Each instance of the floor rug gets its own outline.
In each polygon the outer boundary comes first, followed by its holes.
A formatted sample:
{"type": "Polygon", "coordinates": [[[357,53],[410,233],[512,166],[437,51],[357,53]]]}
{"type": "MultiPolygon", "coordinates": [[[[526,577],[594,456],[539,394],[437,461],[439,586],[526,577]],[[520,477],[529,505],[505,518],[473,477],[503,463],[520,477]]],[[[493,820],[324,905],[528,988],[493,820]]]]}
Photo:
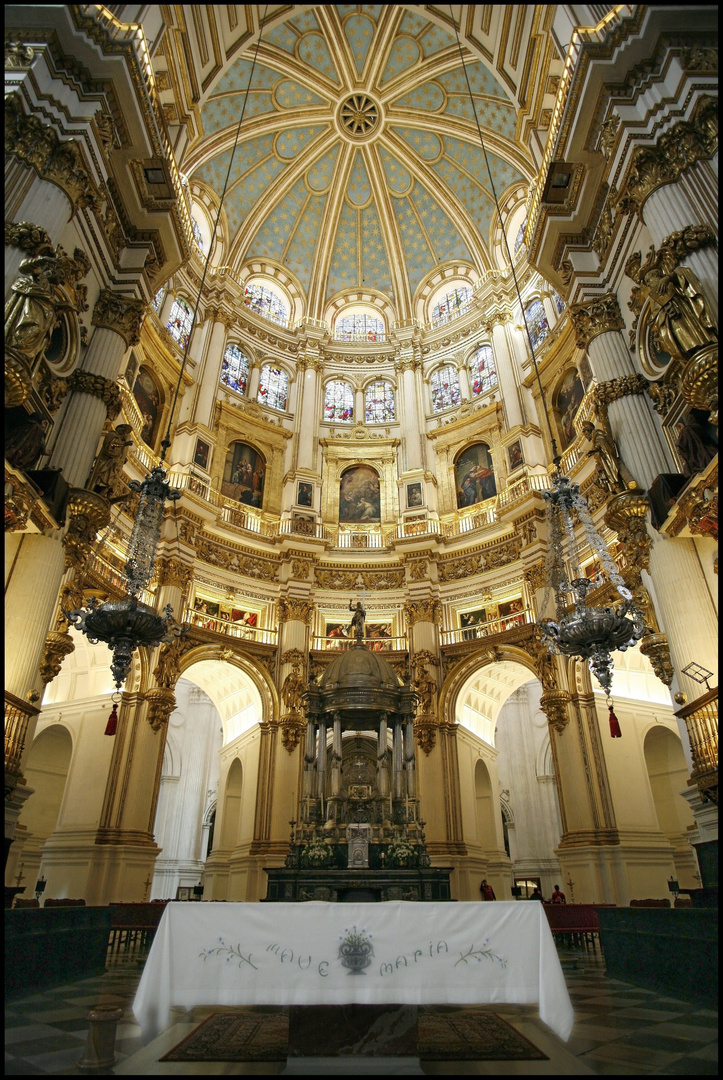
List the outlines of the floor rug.
{"type": "Polygon", "coordinates": [[[251,1009],[232,1013],[213,1014],[159,1061],[196,1062],[225,1061],[249,1062],[286,1061],[288,1052],[289,1019],[287,1011],[266,1011],[251,1009]]]}
{"type": "Polygon", "coordinates": [[[502,1018],[494,1014],[474,1009],[461,1008],[442,1011],[432,1008],[420,1008],[418,1018],[418,1055],[421,1060],[440,1061],[455,1061],[468,1060],[491,1061],[548,1060],[548,1057],[502,1018]]]}

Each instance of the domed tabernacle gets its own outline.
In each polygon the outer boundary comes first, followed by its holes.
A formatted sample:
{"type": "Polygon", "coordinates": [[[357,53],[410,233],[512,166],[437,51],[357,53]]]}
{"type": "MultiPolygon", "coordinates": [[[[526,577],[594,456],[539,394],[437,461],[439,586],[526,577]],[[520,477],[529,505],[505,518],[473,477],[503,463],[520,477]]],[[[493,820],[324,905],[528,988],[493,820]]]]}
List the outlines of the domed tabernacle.
{"type": "Polygon", "coordinates": [[[323,692],[346,688],[397,688],[399,684],[398,678],[389,663],[380,655],[367,649],[362,645],[357,645],[334,659],[322,677],[320,685],[323,692]]]}

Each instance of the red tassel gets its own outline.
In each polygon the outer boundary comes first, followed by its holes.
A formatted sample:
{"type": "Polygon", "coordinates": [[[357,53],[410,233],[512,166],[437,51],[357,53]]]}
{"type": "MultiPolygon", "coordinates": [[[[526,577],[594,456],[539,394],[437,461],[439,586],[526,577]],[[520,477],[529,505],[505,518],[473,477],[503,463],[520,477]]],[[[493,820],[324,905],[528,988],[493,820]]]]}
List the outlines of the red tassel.
{"type": "Polygon", "coordinates": [[[613,710],[612,703],[609,707],[609,712],[610,732],[612,738],[620,738],[622,735],[618,720],[613,710]]]}
{"type": "Polygon", "coordinates": [[[117,711],[118,707],[117,703],[114,703],[108,721],[104,734],[112,736],[116,734],[118,718],[118,714],[117,711]]]}

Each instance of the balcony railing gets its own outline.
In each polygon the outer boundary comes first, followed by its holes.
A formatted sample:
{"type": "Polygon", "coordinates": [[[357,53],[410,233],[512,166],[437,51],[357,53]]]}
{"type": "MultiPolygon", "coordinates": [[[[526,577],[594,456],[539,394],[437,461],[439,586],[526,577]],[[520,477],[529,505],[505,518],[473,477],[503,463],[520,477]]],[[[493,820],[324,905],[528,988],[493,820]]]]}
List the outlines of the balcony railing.
{"type": "Polygon", "coordinates": [[[5,753],[5,794],[6,800],[17,786],[21,776],[21,762],[27,736],[28,724],[41,710],[5,690],[5,733],[4,737],[5,753]]]}
{"type": "Polygon", "coordinates": [[[191,608],[185,609],[183,622],[230,637],[253,641],[263,644],[276,645],[277,639],[277,630],[252,626],[239,621],[231,621],[230,618],[217,615],[213,615],[191,608]]]}
{"type": "Polygon", "coordinates": [[[380,331],[376,332],[371,330],[366,332],[358,332],[334,331],[332,338],[333,342],[348,343],[371,343],[369,344],[388,342],[388,334],[384,331],[380,331]]]}
{"type": "Polygon", "coordinates": [[[715,687],[677,711],[675,715],[684,719],[689,737],[693,761],[691,780],[697,785],[703,799],[718,803],[718,687],[715,687]]]}
{"type": "Polygon", "coordinates": [[[491,621],[457,629],[449,630],[442,630],[442,644],[447,645],[487,638],[497,635],[535,621],[535,616],[531,609],[525,609],[491,621]]]}
{"type": "Polygon", "coordinates": [[[323,540],[328,540],[332,539],[332,535],[328,529],[318,521],[307,521],[302,519],[292,518],[281,521],[278,526],[274,526],[276,533],[280,535],[294,535],[323,540]]]}
{"type": "Polygon", "coordinates": [[[387,545],[395,541],[407,538],[418,537],[441,534],[443,530],[439,520],[431,518],[425,518],[417,520],[413,519],[402,522],[389,531],[387,538],[387,545]]]}
{"type": "MultiPolygon", "coordinates": [[[[365,637],[363,641],[366,647],[372,651],[408,651],[408,642],[406,636],[398,636],[394,637],[365,637]]],[[[355,639],[344,636],[313,636],[311,650],[347,650],[355,645],[355,639]]]]}
{"type": "Polygon", "coordinates": [[[360,550],[379,549],[384,548],[384,538],[381,529],[368,530],[362,531],[340,527],[337,534],[335,547],[339,548],[360,550]]]}

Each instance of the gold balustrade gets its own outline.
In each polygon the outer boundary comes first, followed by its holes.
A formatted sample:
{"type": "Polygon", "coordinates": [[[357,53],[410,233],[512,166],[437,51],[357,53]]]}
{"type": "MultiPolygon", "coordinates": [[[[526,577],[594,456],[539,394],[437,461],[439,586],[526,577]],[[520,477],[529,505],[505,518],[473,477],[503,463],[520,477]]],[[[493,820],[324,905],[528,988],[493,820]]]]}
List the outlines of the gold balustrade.
{"type": "Polygon", "coordinates": [[[697,786],[704,801],[718,802],[718,687],[714,687],[676,712],[676,716],[684,720],[690,741],[693,763],[690,781],[697,786]]]}
{"type": "Polygon", "coordinates": [[[6,689],[5,694],[5,798],[6,801],[22,780],[21,763],[26,741],[28,726],[31,719],[39,714],[40,709],[10,693],[6,689]]]}

